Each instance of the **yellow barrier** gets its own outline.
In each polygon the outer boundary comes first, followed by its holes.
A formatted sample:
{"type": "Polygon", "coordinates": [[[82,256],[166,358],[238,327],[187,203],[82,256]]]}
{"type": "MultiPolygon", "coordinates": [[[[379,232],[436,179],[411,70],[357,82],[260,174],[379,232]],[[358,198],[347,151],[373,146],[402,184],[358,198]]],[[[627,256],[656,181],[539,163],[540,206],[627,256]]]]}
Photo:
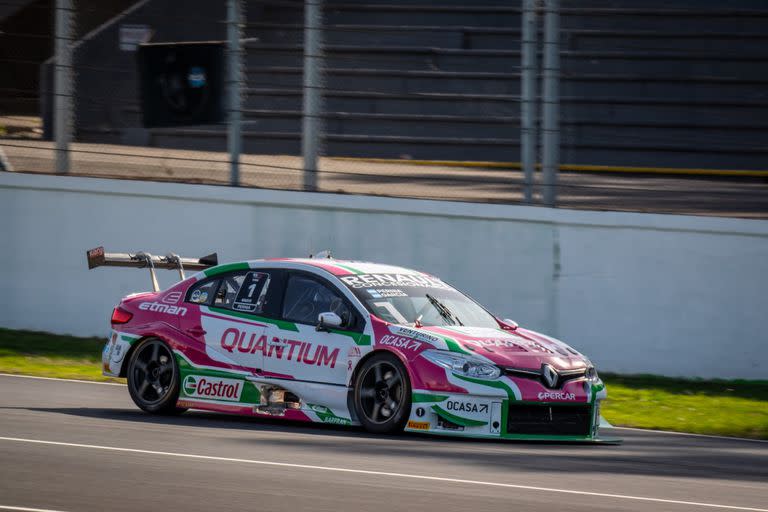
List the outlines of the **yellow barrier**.
{"type": "MultiPolygon", "coordinates": [[[[662,167],[644,167],[577,164],[560,164],[560,170],[574,172],[584,171],[589,172],[601,172],[680,175],[707,176],[733,176],[768,177],[768,170],[745,170],[705,169],[662,167]]],[[[334,160],[416,165],[479,168],[521,169],[521,164],[517,162],[505,162],[422,160],[415,160],[376,158],[330,157],[334,160]]]]}

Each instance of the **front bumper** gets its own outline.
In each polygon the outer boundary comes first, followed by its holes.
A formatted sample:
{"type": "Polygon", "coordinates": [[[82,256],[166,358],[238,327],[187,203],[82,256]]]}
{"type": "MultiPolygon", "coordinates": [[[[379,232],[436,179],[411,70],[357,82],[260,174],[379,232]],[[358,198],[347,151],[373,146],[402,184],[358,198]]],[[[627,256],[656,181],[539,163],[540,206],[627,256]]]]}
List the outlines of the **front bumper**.
{"type": "Polygon", "coordinates": [[[471,437],[534,441],[598,442],[607,441],[599,436],[601,402],[606,396],[604,385],[600,381],[582,383],[588,393],[572,401],[526,400],[512,379],[503,378],[497,381],[477,381],[465,384],[469,392],[465,394],[423,390],[413,392],[411,413],[405,431],[471,437]]]}

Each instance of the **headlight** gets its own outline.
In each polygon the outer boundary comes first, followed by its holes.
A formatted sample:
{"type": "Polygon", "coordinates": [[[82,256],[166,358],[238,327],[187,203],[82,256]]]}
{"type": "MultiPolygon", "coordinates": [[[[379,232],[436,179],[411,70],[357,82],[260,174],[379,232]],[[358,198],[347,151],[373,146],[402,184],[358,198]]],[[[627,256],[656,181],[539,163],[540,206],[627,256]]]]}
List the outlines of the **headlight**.
{"type": "Polygon", "coordinates": [[[591,381],[595,381],[599,380],[599,377],[595,367],[593,366],[589,366],[586,371],[585,375],[587,379],[591,381]]]}
{"type": "Polygon", "coordinates": [[[420,354],[430,361],[457,374],[469,377],[492,380],[498,378],[501,374],[500,369],[496,366],[474,358],[469,356],[440,350],[435,350],[429,349],[420,354]]]}

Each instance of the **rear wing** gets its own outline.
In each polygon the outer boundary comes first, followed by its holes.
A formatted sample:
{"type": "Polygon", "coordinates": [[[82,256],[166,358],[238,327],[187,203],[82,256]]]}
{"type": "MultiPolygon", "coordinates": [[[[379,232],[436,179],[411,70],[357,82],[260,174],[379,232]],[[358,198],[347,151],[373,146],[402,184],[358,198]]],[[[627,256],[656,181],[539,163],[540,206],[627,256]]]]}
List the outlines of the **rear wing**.
{"type": "Polygon", "coordinates": [[[86,251],[87,260],[89,269],[104,266],[141,268],[149,268],[154,292],[160,290],[154,269],[161,269],[178,270],[181,281],[185,278],[184,270],[203,270],[218,265],[218,255],[214,253],[197,259],[191,258],[183,258],[171,252],[165,256],[154,256],[146,252],[128,253],[106,253],[102,246],[86,251]]]}

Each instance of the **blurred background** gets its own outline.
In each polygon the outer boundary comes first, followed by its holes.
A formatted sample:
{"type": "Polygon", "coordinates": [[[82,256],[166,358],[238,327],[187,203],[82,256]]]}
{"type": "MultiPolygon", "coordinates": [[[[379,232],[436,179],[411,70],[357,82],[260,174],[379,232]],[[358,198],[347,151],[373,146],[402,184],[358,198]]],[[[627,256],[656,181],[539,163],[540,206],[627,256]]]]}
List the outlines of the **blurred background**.
{"type": "Polygon", "coordinates": [[[3,0],[0,12],[0,130],[6,170],[268,188],[500,203],[540,204],[572,208],[681,213],[763,218],[767,215],[768,81],[768,6],[764,1],[656,0],[522,1],[488,0],[478,3],[455,0],[238,1],[110,0],[99,1],[3,0]]]}

